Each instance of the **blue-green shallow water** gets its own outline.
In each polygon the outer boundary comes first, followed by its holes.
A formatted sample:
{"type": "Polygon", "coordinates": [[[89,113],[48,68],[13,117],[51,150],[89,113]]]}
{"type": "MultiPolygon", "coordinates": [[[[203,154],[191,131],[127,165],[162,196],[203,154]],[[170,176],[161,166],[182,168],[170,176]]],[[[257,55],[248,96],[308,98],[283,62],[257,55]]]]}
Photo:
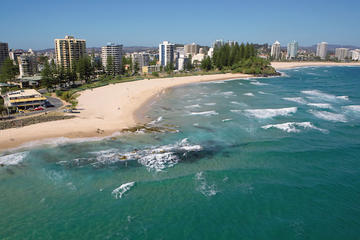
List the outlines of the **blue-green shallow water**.
{"type": "Polygon", "coordinates": [[[12,152],[0,157],[0,161],[4,166],[0,168],[0,239],[360,239],[360,69],[355,67],[287,69],[285,77],[250,80],[238,80],[190,85],[173,89],[165,96],[153,104],[149,117],[156,119],[155,125],[175,128],[180,132],[174,133],[130,134],[113,139],[46,146],[12,152]],[[135,182],[134,186],[117,198],[113,190],[128,182],[135,182]]]}

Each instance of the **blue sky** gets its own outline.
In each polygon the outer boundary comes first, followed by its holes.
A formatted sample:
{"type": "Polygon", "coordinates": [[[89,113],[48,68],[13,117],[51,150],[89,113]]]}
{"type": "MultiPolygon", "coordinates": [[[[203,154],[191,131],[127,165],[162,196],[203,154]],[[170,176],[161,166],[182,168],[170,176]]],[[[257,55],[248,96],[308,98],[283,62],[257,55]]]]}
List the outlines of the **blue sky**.
{"type": "Polygon", "coordinates": [[[251,0],[199,0],[166,1],[162,0],[62,0],[1,0],[0,29],[0,41],[9,43],[9,48],[30,48],[37,49],[52,48],[54,38],[63,38],[66,34],[85,39],[88,47],[99,47],[111,41],[129,46],[155,46],[164,39],[176,43],[186,43],[195,42],[209,46],[215,39],[234,40],[242,42],[271,43],[278,39],[282,45],[296,39],[302,47],[315,44],[320,41],[326,41],[332,44],[348,44],[360,46],[360,21],[359,16],[360,0],[345,0],[341,1],[329,0],[296,1],[290,0],[259,1],[251,0]]]}

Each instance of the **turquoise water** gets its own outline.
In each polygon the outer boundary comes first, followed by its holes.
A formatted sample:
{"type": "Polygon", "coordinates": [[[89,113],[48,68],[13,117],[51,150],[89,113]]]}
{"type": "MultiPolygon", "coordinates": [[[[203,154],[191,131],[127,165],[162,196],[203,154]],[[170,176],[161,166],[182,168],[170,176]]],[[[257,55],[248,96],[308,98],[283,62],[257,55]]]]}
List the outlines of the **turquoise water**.
{"type": "Polygon", "coordinates": [[[360,239],[360,67],[320,67],[287,70],[284,77],[223,81],[190,85],[173,89],[162,98],[152,104],[152,109],[148,114],[153,120],[153,125],[177,130],[177,132],[126,134],[122,136],[95,141],[90,140],[67,143],[60,139],[47,145],[5,153],[0,159],[0,200],[0,239],[360,239]]]}

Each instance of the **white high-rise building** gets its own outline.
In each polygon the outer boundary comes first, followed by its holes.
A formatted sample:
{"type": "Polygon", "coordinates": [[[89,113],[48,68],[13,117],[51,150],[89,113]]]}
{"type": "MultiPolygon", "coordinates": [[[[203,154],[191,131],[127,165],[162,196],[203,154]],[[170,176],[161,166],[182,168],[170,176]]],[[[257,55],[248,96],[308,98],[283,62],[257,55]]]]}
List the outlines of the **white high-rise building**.
{"type": "Polygon", "coordinates": [[[349,49],[347,48],[336,48],[335,51],[335,57],[339,60],[341,61],[344,60],[349,57],[349,49]]]}
{"type": "Polygon", "coordinates": [[[298,50],[298,42],[294,41],[290,43],[289,43],[287,47],[287,59],[296,59],[298,50]]]}
{"type": "Polygon", "coordinates": [[[281,57],[281,46],[279,42],[277,41],[276,41],[272,44],[271,51],[271,57],[276,60],[279,60],[281,57]]]}
{"type": "Polygon", "coordinates": [[[121,67],[122,63],[123,49],[123,45],[116,45],[113,43],[108,43],[107,46],[104,46],[101,48],[101,52],[102,64],[106,72],[113,72],[113,74],[120,74],[122,70],[121,67]],[[108,69],[108,62],[112,60],[113,68],[114,69],[108,69]]]}
{"type": "Polygon", "coordinates": [[[327,49],[328,43],[326,42],[320,42],[322,43],[318,43],[317,46],[316,56],[320,57],[323,60],[325,60],[327,55],[327,49]]]}
{"type": "Polygon", "coordinates": [[[356,50],[352,50],[351,53],[351,59],[355,61],[360,61],[360,49],[354,49],[356,50]]]}
{"type": "Polygon", "coordinates": [[[174,62],[174,44],[172,44],[167,41],[163,41],[163,43],[159,44],[159,58],[160,64],[161,66],[165,66],[169,64],[173,64],[174,62]]]}
{"type": "Polygon", "coordinates": [[[211,58],[213,57],[214,48],[210,47],[212,48],[209,48],[207,55],[211,58]]]}

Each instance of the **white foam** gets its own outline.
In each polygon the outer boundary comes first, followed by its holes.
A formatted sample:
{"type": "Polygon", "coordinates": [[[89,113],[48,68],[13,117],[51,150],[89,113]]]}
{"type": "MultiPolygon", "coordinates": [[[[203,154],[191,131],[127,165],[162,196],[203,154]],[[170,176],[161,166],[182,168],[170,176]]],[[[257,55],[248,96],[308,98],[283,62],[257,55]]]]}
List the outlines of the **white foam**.
{"type": "MultiPolygon", "coordinates": [[[[161,122],[163,118],[164,117],[160,116],[155,120],[150,122],[149,124],[155,124],[161,122]]],[[[138,131],[139,131],[139,130],[138,129],[138,131]]]]}
{"type": "Polygon", "coordinates": [[[209,106],[213,106],[217,104],[215,103],[204,103],[204,105],[209,106]]]}
{"type": "Polygon", "coordinates": [[[197,172],[195,176],[195,180],[197,184],[197,190],[202,194],[207,197],[210,197],[216,195],[218,191],[216,190],[216,186],[215,184],[211,184],[211,185],[207,183],[206,179],[203,172],[197,172]]]}
{"type": "Polygon", "coordinates": [[[257,81],[251,81],[250,84],[258,86],[263,86],[268,85],[268,84],[257,81]]]}
{"type": "Polygon", "coordinates": [[[221,95],[230,96],[236,96],[233,91],[229,91],[225,92],[222,92],[221,95]]]}
{"type": "Polygon", "coordinates": [[[262,91],[258,91],[259,94],[265,95],[270,94],[262,91]]]}
{"type": "Polygon", "coordinates": [[[185,108],[200,108],[200,105],[199,104],[195,104],[193,105],[185,106],[185,108]]]}
{"type": "Polygon", "coordinates": [[[337,96],[330,94],[322,92],[318,90],[305,90],[307,91],[302,91],[300,92],[306,95],[307,95],[311,96],[306,98],[313,99],[320,99],[326,101],[332,101],[345,100],[345,101],[349,100],[348,96],[337,96]]]}
{"type": "Polygon", "coordinates": [[[230,118],[228,119],[223,119],[222,122],[227,122],[233,120],[230,118]]]}
{"type": "Polygon", "coordinates": [[[331,104],[325,103],[309,103],[306,105],[313,107],[325,109],[331,109],[333,108],[331,104]]]}
{"type": "Polygon", "coordinates": [[[349,100],[349,97],[347,96],[338,96],[335,98],[347,101],[349,100]]]}
{"type": "Polygon", "coordinates": [[[230,103],[235,105],[246,106],[244,107],[249,106],[247,104],[238,102],[236,101],[231,101],[230,103]]]}
{"type": "MultiPolygon", "coordinates": [[[[278,116],[288,116],[294,113],[296,113],[297,109],[297,107],[288,107],[290,108],[271,109],[253,109],[243,110],[244,114],[248,116],[257,118],[261,119],[272,118],[278,116]]],[[[235,109],[234,113],[236,111],[235,109]]]]}
{"type": "Polygon", "coordinates": [[[276,124],[272,124],[264,126],[262,126],[263,129],[276,128],[289,133],[298,133],[302,131],[298,128],[300,127],[304,129],[312,129],[320,131],[324,133],[327,133],[328,131],[324,129],[319,128],[315,126],[310,122],[286,122],[288,123],[276,124]]]}
{"type": "Polygon", "coordinates": [[[181,160],[178,156],[185,156],[187,153],[201,151],[202,147],[196,144],[190,144],[187,138],[173,144],[154,147],[145,149],[122,153],[116,149],[111,149],[95,152],[90,153],[96,156],[93,158],[87,159],[87,161],[93,162],[90,164],[96,167],[104,165],[108,165],[116,163],[123,161],[138,161],[142,165],[146,167],[148,171],[161,171],[167,168],[172,167],[177,164],[181,160]]]}
{"type": "Polygon", "coordinates": [[[122,198],[123,195],[132,188],[135,184],[135,182],[130,182],[123,184],[117,188],[112,191],[112,195],[114,195],[116,199],[122,198]]]}
{"type": "Polygon", "coordinates": [[[306,104],[307,102],[301,97],[290,97],[286,98],[283,98],[283,100],[294,102],[301,104],[306,104]]]}
{"type": "Polygon", "coordinates": [[[245,93],[242,95],[254,97],[254,94],[252,93],[245,93]]]}
{"type": "Polygon", "coordinates": [[[324,120],[336,122],[347,122],[347,121],[346,117],[342,114],[333,113],[325,111],[310,110],[308,111],[316,117],[324,120]]]}
{"type": "Polygon", "coordinates": [[[19,153],[14,153],[2,156],[0,156],[0,165],[8,166],[13,165],[17,165],[21,163],[25,158],[28,154],[28,152],[17,152],[19,153]]]}
{"type": "Polygon", "coordinates": [[[343,109],[352,111],[356,112],[360,112],[360,105],[347,105],[349,106],[344,106],[342,107],[343,109]]]}
{"type": "Polygon", "coordinates": [[[202,112],[191,112],[190,115],[201,115],[208,116],[217,115],[219,114],[215,111],[206,111],[202,112]]]}

